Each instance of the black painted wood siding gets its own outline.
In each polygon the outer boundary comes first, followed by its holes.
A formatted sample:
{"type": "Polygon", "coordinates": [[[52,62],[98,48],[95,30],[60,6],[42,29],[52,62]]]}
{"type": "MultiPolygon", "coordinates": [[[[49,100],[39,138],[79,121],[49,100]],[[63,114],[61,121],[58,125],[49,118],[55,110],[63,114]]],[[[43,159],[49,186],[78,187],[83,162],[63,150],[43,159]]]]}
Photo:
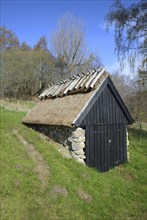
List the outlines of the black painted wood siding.
{"type": "Polygon", "coordinates": [[[81,124],[81,126],[91,125],[106,124],[128,124],[128,120],[116,99],[109,85],[107,85],[100,96],[99,97],[94,104],[91,109],[83,120],[81,124]]]}
{"type": "Polygon", "coordinates": [[[85,151],[86,155],[86,164],[91,167],[95,167],[97,169],[102,172],[105,172],[114,167],[118,165],[123,164],[127,161],[127,154],[126,133],[126,125],[92,125],[90,126],[86,126],[86,147],[85,151]]]}

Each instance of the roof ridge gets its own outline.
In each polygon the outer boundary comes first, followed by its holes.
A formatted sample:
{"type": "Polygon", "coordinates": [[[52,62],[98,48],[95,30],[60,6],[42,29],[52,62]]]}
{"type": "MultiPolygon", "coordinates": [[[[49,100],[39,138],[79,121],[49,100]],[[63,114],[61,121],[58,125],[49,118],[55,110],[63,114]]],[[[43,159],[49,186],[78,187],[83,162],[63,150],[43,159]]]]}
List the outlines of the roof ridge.
{"type": "Polygon", "coordinates": [[[83,93],[91,90],[94,89],[95,86],[97,82],[101,76],[105,72],[105,68],[103,67],[101,67],[97,69],[95,68],[92,70],[88,70],[87,73],[77,74],[72,76],[68,79],[62,79],[55,82],[51,82],[47,89],[46,89],[41,93],[39,97],[40,99],[45,98],[51,98],[60,97],[65,95],[81,92],[79,93],[83,92],[83,93]]]}

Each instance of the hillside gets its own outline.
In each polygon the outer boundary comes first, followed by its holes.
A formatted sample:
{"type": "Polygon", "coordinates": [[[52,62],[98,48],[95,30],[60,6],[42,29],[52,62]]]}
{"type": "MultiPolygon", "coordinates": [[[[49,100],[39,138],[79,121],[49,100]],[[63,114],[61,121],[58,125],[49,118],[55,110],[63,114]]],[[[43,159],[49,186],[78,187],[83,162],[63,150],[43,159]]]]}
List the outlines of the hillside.
{"type": "Polygon", "coordinates": [[[136,220],[141,220],[146,219],[147,190],[146,185],[147,170],[146,157],[146,132],[133,129],[129,130],[130,146],[129,150],[131,159],[126,165],[118,167],[106,173],[100,173],[93,168],[85,167],[71,159],[64,158],[57,150],[54,142],[45,140],[36,132],[28,128],[20,122],[26,113],[15,111],[11,111],[1,108],[0,126],[1,128],[1,170],[1,186],[0,190],[1,198],[1,219],[4,220],[57,220],[78,220],[76,219],[85,220],[112,220],[123,220],[127,219],[136,220]]]}

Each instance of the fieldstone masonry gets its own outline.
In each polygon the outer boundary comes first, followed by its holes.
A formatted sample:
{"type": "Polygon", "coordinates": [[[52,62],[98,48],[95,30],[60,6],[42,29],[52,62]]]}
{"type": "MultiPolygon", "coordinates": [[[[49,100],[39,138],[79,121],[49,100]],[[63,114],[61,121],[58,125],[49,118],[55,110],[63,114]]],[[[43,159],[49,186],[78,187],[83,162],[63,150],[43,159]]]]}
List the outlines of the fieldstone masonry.
{"type": "Polygon", "coordinates": [[[127,158],[128,162],[130,160],[129,149],[128,151],[129,147],[129,141],[128,134],[129,136],[128,131],[127,129],[126,133],[127,137],[127,158]]]}
{"type": "Polygon", "coordinates": [[[56,141],[62,144],[64,144],[64,143],[70,136],[72,132],[72,128],[65,126],[61,126],[49,125],[45,125],[33,124],[28,126],[42,133],[48,137],[51,138],[56,141]]]}
{"type": "Polygon", "coordinates": [[[32,128],[42,133],[48,137],[62,144],[66,147],[67,150],[69,150],[71,156],[79,162],[83,164],[85,164],[84,159],[86,158],[85,155],[84,149],[85,147],[85,130],[81,128],[72,128],[64,126],[60,126],[44,125],[39,125],[33,124],[35,125],[28,125],[32,128]]]}
{"type": "Polygon", "coordinates": [[[81,128],[77,128],[76,130],[72,131],[71,135],[67,140],[65,143],[66,146],[68,146],[72,157],[78,161],[79,162],[83,164],[85,164],[84,159],[86,158],[85,155],[84,149],[85,147],[85,130],[81,128]]]}

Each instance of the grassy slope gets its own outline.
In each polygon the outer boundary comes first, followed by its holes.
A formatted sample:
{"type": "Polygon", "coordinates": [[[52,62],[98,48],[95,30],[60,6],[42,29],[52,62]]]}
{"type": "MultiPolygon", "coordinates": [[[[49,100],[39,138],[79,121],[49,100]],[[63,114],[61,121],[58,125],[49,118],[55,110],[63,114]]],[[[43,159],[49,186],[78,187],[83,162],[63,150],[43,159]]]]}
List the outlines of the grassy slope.
{"type": "Polygon", "coordinates": [[[19,111],[28,112],[34,107],[36,103],[32,101],[19,100],[13,99],[0,99],[0,106],[6,109],[11,110],[15,110],[19,111]]]}
{"type": "Polygon", "coordinates": [[[25,220],[54,220],[52,219],[74,220],[78,219],[83,220],[93,219],[92,220],[104,219],[111,220],[111,219],[122,220],[132,219],[140,220],[145,219],[146,202],[146,150],[145,146],[146,142],[146,133],[135,130],[130,130],[130,150],[131,159],[130,163],[112,170],[106,173],[100,173],[93,169],[92,168],[84,167],[73,160],[63,158],[57,151],[54,146],[45,140],[44,140],[34,131],[22,125],[21,120],[25,113],[5,110],[1,108],[1,190],[1,219],[8,220],[16,219],[25,220]],[[35,165],[28,156],[24,149],[23,145],[19,141],[12,132],[14,128],[18,130],[28,142],[34,144],[37,150],[39,151],[46,162],[52,170],[48,178],[48,188],[43,192],[40,191],[41,184],[38,179],[37,175],[33,170],[35,165]],[[51,194],[53,187],[58,185],[68,189],[68,196],[63,196],[59,195],[55,197],[51,194]],[[80,198],[77,192],[79,189],[83,189],[87,193],[93,197],[92,201],[86,201],[80,198]]]}

